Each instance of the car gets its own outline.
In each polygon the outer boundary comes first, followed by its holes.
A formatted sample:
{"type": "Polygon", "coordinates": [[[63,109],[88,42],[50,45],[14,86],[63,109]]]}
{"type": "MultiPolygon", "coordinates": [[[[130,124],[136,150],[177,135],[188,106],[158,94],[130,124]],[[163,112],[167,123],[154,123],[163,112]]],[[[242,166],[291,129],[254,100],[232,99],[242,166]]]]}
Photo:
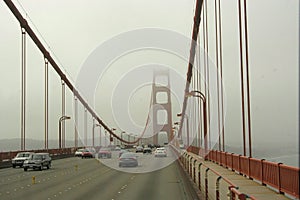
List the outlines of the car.
{"type": "Polygon", "coordinates": [[[137,146],[136,149],[136,153],[141,152],[143,152],[143,147],[141,146],[137,146]]]}
{"type": "Polygon", "coordinates": [[[95,150],[92,148],[86,148],[82,153],[81,157],[82,159],[85,158],[95,158],[95,150]]]}
{"type": "Polygon", "coordinates": [[[167,157],[167,153],[165,148],[161,147],[159,148],[157,148],[154,153],[154,156],[157,157],[167,157]]]}
{"type": "Polygon", "coordinates": [[[112,153],[110,148],[109,147],[105,148],[106,147],[102,148],[101,148],[98,153],[98,158],[111,158],[112,157],[112,153]]]}
{"type": "Polygon", "coordinates": [[[33,153],[34,152],[21,152],[19,153],[13,158],[11,162],[12,162],[12,167],[15,168],[17,166],[22,167],[24,162],[24,161],[29,159],[33,153]]]}
{"type": "Polygon", "coordinates": [[[138,162],[137,157],[135,153],[127,152],[125,153],[123,153],[119,159],[119,167],[125,167],[127,166],[136,167],[138,166],[138,162]]]}
{"type": "Polygon", "coordinates": [[[116,146],[114,150],[115,151],[120,151],[121,149],[121,147],[117,146],[116,146]]]}
{"type": "Polygon", "coordinates": [[[45,166],[48,170],[51,166],[51,164],[52,160],[49,154],[50,153],[35,153],[31,155],[31,157],[27,160],[25,160],[23,165],[24,171],[26,171],[30,168],[32,169],[36,169],[43,170],[43,169],[45,166]]]}
{"type": "Polygon", "coordinates": [[[82,156],[82,152],[86,149],[81,148],[83,149],[77,149],[75,153],[75,157],[81,157],[82,156]]]}
{"type": "Polygon", "coordinates": [[[145,147],[143,150],[143,154],[152,154],[152,149],[148,147],[145,147]]]}

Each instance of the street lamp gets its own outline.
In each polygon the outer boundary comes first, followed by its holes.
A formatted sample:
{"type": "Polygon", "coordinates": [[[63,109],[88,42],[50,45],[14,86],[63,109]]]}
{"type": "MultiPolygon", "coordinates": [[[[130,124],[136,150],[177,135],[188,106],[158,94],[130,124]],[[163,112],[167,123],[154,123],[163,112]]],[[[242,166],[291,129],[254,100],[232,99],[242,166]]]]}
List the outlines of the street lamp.
{"type": "MultiPolygon", "coordinates": [[[[63,116],[59,118],[59,149],[63,148],[62,147],[62,138],[61,129],[61,125],[62,121],[69,119],[71,119],[71,117],[67,116],[63,116]]],[[[63,142],[64,144],[64,148],[65,146],[65,140],[63,142]]]]}
{"type": "MultiPolygon", "coordinates": [[[[189,147],[189,119],[188,115],[184,114],[184,116],[182,116],[186,119],[187,123],[187,127],[186,125],[187,129],[186,127],[187,131],[186,129],[187,133],[187,147],[189,147]]],[[[178,117],[181,117],[182,115],[182,113],[177,114],[178,117]]],[[[179,136],[179,133],[178,135],[178,139],[180,136],[181,141],[182,139],[182,135],[179,136]]]]}
{"type": "MultiPolygon", "coordinates": [[[[123,139],[123,133],[127,133],[124,131],[122,131],[121,133],[121,137],[122,141],[123,139]]],[[[121,145],[123,145],[123,141],[122,142],[121,140],[121,145]]]]}
{"type": "MultiPolygon", "coordinates": [[[[113,141],[113,138],[110,133],[110,146],[112,141],[113,141]]],[[[112,132],[116,130],[117,129],[113,128],[111,130],[112,132]]]]}
{"type": "Polygon", "coordinates": [[[208,149],[207,134],[207,113],[206,102],[206,98],[202,92],[198,91],[191,91],[187,93],[186,92],[186,97],[196,97],[201,98],[201,99],[203,103],[203,116],[204,132],[204,143],[205,155],[204,159],[206,160],[207,158],[208,149]]]}
{"type": "MultiPolygon", "coordinates": [[[[101,125],[99,124],[94,124],[93,127],[93,139],[92,143],[93,147],[95,146],[94,143],[94,133],[95,133],[94,129],[97,127],[101,127],[101,125]]],[[[100,133],[100,147],[101,145],[101,131],[100,133]]]]}

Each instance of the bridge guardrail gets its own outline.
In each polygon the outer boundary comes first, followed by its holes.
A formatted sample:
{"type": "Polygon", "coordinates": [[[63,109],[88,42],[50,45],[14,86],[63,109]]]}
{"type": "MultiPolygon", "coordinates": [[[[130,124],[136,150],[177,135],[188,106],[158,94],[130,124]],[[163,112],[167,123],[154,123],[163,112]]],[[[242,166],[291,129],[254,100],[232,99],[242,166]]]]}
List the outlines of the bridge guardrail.
{"type": "MultiPolygon", "coordinates": [[[[206,200],[213,198],[218,199],[216,200],[223,199],[228,197],[232,200],[238,199],[243,200],[249,199],[256,200],[254,197],[245,194],[238,191],[238,186],[234,185],[231,181],[223,177],[217,172],[207,166],[202,162],[201,162],[196,158],[186,153],[181,153],[175,146],[171,146],[177,156],[179,156],[179,160],[184,168],[187,172],[187,174],[191,176],[191,178],[198,187],[199,190],[203,192],[206,200]],[[222,179],[223,184],[228,185],[227,194],[221,194],[220,189],[220,183],[222,179]],[[215,183],[210,183],[208,179],[208,173],[213,173],[217,177],[215,183]],[[216,194],[209,194],[209,188],[213,188],[216,194]]],[[[200,150],[199,150],[196,154],[205,152],[200,150]]],[[[190,151],[192,150],[192,147],[187,150],[190,151]]],[[[216,159],[217,154],[214,154],[216,159]]],[[[225,156],[223,159],[224,160],[225,156]]]]}
{"type": "Polygon", "coordinates": [[[44,153],[48,153],[52,156],[61,155],[70,155],[74,154],[77,149],[83,147],[76,147],[78,148],[72,147],[71,148],[55,149],[45,149],[33,150],[19,151],[1,152],[0,153],[0,163],[3,162],[12,160],[19,152],[27,152],[44,153]]]}
{"type": "MultiPolygon", "coordinates": [[[[258,181],[263,185],[267,185],[272,187],[276,189],[280,193],[284,194],[285,193],[294,197],[299,198],[299,189],[300,185],[299,182],[300,172],[300,168],[290,166],[279,163],[271,162],[264,159],[260,159],[243,156],[237,154],[219,151],[217,150],[211,150],[208,155],[209,160],[239,173],[251,179],[254,179],[258,181]]],[[[203,149],[196,147],[192,146],[187,150],[197,155],[203,156],[203,149]]]]}

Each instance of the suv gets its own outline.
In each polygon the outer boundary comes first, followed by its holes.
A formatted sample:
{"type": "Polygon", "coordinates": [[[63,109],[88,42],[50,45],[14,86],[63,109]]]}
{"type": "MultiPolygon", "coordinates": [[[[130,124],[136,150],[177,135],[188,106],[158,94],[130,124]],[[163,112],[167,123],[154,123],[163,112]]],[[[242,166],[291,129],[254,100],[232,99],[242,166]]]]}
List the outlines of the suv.
{"type": "Polygon", "coordinates": [[[52,160],[49,154],[50,153],[34,153],[28,160],[24,161],[23,168],[24,166],[24,171],[27,171],[28,169],[29,168],[42,170],[45,167],[47,167],[48,170],[51,166],[51,162],[52,160]]]}
{"type": "Polygon", "coordinates": [[[24,162],[24,161],[29,159],[33,153],[34,152],[22,152],[18,153],[15,157],[15,158],[12,159],[12,166],[14,169],[17,165],[18,166],[22,167],[24,162]]]}

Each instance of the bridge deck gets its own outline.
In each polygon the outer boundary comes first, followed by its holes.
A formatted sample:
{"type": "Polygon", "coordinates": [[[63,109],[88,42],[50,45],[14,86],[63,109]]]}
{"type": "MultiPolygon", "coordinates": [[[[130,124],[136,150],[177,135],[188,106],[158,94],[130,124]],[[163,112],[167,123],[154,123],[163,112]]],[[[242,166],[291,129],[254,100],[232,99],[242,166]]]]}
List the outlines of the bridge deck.
{"type": "MultiPolygon", "coordinates": [[[[210,161],[206,161],[201,157],[188,151],[187,155],[189,155],[196,159],[196,165],[194,166],[199,166],[200,163],[203,163],[200,169],[201,175],[200,183],[202,192],[205,193],[205,172],[208,167],[210,169],[207,174],[208,176],[209,199],[216,199],[215,194],[216,196],[215,188],[216,190],[216,181],[219,176],[212,172],[215,171],[222,176],[220,183],[220,199],[227,199],[229,190],[228,191],[229,184],[224,180],[226,179],[228,180],[239,188],[238,191],[245,194],[255,197],[255,199],[264,200],[271,200],[269,199],[278,200],[285,200],[289,199],[289,198],[271,189],[266,186],[261,185],[260,183],[243,176],[237,173],[210,161]]],[[[195,176],[196,174],[195,180],[198,180],[198,167],[195,168],[196,171],[195,176]]],[[[198,181],[196,181],[197,186],[199,187],[198,181]]],[[[193,177],[195,175],[192,173],[193,177]]]]}

